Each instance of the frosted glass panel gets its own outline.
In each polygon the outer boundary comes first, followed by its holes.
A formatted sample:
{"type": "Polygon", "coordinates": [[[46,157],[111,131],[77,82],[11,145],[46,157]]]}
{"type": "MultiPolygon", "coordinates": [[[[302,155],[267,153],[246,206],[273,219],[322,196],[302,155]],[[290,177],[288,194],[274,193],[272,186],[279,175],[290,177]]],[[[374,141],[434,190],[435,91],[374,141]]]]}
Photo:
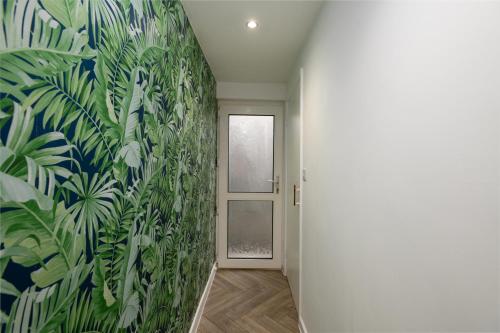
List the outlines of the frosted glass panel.
{"type": "Polygon", "coordinates": [[[239,201],[228,201],[228,258],[247,258],[272,259],[273,254],[272,249],[273,205],[273,201],[263,201],[257,200],[239,201]]]}
{"type": "Polygon", "coordinates": [[[265,180],[273,180],[274,116],[236,115],[229,115],[229,192],[260,192],[273,193],[273,183],[265,180]]]}

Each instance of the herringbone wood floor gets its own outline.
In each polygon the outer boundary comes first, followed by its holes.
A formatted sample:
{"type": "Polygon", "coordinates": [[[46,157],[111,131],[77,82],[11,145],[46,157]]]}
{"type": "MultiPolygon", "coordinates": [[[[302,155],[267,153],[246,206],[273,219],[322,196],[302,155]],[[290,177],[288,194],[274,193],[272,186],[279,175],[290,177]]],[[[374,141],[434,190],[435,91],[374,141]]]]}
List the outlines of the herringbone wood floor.
{"type": "Polygon", "coordinates": [[[287,280],[280,271],[260,270],[227,270],[221,269],[217,271],[205,308],[203,316],[199,326],[198,333],[219,333],[223,332],[238,333],[283,333],[298,332],[298,325],[297,314],[287,280]]]}

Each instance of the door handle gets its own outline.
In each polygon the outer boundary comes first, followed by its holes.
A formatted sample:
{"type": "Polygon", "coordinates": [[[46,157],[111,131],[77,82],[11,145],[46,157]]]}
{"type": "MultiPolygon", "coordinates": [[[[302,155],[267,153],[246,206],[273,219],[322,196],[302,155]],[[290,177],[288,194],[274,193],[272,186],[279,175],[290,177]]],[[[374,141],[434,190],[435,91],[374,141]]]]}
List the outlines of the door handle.
{"type": "Polygon", "coordinates": [[[293,205],[295,206],[300,205],[300,202],[297,201],[297,192],[300,192],[300,188],[295,184],[293,186],[293,205]]]}
{"type": "Polygon", "coordinates": [[[263,181],[268,182],[270,182],[276,185],[276,192],[278,195],[279,191],[279,176],[276,176],[276,180],[271,179],[265,180],[263,181]]]}

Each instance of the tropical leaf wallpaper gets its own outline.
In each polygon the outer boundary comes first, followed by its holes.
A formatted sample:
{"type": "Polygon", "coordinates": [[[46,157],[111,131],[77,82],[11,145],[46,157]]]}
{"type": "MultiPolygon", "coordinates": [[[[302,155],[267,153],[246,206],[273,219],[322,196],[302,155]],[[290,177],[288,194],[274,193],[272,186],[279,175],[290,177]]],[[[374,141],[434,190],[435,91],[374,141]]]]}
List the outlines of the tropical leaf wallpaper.
{"type": "Polygon", "coordinates": [[[0,0],[0,211],[1,332],[186,332],[214,261],[215,247],[215,215],[216,106],[215,81],[179,2],[168,0],[0,0]]]}

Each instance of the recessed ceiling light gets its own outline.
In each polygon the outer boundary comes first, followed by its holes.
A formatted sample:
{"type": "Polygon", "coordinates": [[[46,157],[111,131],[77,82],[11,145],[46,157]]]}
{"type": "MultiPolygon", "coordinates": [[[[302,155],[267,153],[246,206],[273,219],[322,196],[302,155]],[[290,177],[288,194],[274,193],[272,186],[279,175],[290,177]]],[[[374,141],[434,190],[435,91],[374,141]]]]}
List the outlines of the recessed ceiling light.
{"type": "Polygon", "coordinates": [[[246,28],[253,29],[257,28],[258,25],[256,21],[252,19],[253,20],[249,20],[246,25],[248,27],[246,28]]]}

